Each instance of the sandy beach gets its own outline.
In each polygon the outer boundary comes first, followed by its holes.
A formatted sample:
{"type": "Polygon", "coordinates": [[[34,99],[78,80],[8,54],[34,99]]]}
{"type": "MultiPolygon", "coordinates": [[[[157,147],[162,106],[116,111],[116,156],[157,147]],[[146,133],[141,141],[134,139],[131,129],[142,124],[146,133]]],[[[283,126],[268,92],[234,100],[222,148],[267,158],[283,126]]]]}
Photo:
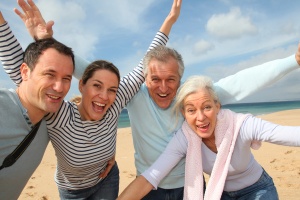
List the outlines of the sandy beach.
{"type": "MultiPolygon", "coordinates": [[[[279,194],[280,199],[285,199],[294,200],[299,199],[300,195],[300,147],[290,147],[275,145],[267,143],[263,143],[262,147],[259,150],[253,151],[255,157],[258,161],[273,178],[279,194]]],[[[56,163],[55,155],[51,143],[50,143],[40,165],[32,176],[25,187],[19,199],[33,199],[44,200],[48,199],[53,200],[59,199],[57,187],[54,181],[54,175],[56,163]]],[[[118,129],[117,148],[116,160],[118,163],[120,171],[120,192],[134,179],[136,174],[133,155],[134,153],[130,128],[123,128],[118,129]]],[[[295,110],[290,110],[278,112],[261,116],[260,117],[266,120],[283,125],[300,126],[300,109],[295,110]]]]}

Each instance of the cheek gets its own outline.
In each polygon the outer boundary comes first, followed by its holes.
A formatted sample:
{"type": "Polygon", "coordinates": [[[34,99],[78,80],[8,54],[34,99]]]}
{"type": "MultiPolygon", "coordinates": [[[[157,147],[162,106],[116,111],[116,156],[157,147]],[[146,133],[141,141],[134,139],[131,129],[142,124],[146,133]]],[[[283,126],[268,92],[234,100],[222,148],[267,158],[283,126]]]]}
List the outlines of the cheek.
{"type": "Polygon", "coordinates": [[[169,89],[170,87],[173,91],[174,92],[176,93],[180,85],[178,84],[180,83],[172,83],[174,84],[170,84],[169,89]]]}
{"type": "Polygon", "coordinates": [[[65,82],[64,87],[67,92],[69,90],[71,86],[71,82],[67,83],[66,84],[65,82]]]}
{"type": "Polygon", "coordinates": [[[112,93],[114,94],[110,94],[109,97],[111,103],[113,103],[115,101],[116,97],[116,93],[112,93]]]}
{"type": "Polygon", "coordinates": [[[195,117],[192,115],[186,114],[184,115],[186,120],[188,123],[188,124],[193,125],[194,121],[195,121],[195,117]]]}

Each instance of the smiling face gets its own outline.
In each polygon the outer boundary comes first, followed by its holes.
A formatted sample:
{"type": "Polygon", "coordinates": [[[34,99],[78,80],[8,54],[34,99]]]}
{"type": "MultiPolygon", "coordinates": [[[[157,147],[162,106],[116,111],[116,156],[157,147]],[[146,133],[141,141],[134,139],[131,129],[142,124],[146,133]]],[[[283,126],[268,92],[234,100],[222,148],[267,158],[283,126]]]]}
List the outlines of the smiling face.
{"type": "Polygon", "coordinates": [[[201,89],[195,93],[189,94],[184,100],[182,113],[190,127],[191,127],[193,131],[203,138],[213,138],[214,136],[214,132],[217,120],[217,115],[220,109],[220,104],[215,102],[213,98],[207,89],[201,89]]]}
{"type": "Polygon", "coordinates": [[[21,84],[19,91],[22,102],[33,115],[42,113],[43,115],[49,112],[56,112],[59,108],[65,96],[69,90],[71,82],[73,70],[74,69],[73,62],[71,57],[60,53],[56,49],[50,48],[44,51],[41,55],[32,71],[28,68],[27,64],[23,63],[21,67],[21,73],[23,81],[21,84]]]}
{"type": "Polygon", "coordinates": [[[176,96],[177,90],[180,84],[180,77],[178,71],[178,64],[174,58],[170,57],[167,62],[162,62],[155,59],[152,59],[149,63],[148,68],[148,73],[146,77],[146,85],[148,89],[150,95],[153,100],[160,108],[164,109],[168,108],[171,104],[175,96],[176,96]]]}
{"type": "Polygon", "coordinates": [[[79,103],[78,108],[81,115],[82,120],[94,121],[99,120],[103,118],[107,111],[114,102],[116,97],[117,89],[118,91],[119,82],[118,78],[116,74],[108,70],[104,69],[101,69],[94,72],[92,76],[91,76],[84,85],[82,80],[80,80],[79,89],[82,95],[82,101],[79,103]]]}

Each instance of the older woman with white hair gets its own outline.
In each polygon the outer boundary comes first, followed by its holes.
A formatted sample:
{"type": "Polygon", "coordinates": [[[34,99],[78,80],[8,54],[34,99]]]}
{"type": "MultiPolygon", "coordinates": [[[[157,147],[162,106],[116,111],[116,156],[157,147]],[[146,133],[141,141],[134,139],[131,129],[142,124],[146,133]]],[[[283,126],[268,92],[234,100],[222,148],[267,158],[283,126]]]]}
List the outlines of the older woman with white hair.
{"type": "Polygon", "coordinates": [[[213,200],[220,199],[224,200],[231,199],[267,199],[274,200],[278,199],[277,191],[272,179],[256,160],[251,152],[251,148],[258,149],[262,141],[280,145],[293,146],[300,146],[300,126],[283,126],[265,121],[249,114],[243,114],[235,113],[227,109],[221,109],[221,105],[210,78],[202,76],[192,76],[180,87],[174,108],[177,115],[183,114],[185,121],[182,126],[176,133],[163,153],[151,167],[129,185],[120,196],[119,199],[139,199],[152,189],[156,188],[161,179],[174,167],[181,158],[186,156],[185,183],[184,199],[204,199],[213,200]],[[205,193],[203,190],[203,172],[210,175],[210,177],[205,193]]]}

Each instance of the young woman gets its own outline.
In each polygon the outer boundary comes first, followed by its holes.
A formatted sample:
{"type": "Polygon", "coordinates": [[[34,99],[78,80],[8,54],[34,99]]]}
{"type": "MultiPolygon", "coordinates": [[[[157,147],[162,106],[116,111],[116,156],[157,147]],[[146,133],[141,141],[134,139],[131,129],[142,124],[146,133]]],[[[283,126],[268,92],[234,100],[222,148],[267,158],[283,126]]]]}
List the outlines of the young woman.
{"type": "MultiPolygon", "coordinates": [[[[77,104],[73,102],[64,101],[58,112],[49,114],[45,117],[50,138],[56,153],[57,159],[57,166],[55,180],[58,186],[61,199],[116,199],[119,188],[119,171],[114,159],[116,148],[117,121],[121,111],[139,89],[139,88],[144,81],[142,61],[132,72],[120,79],[119,70],[111,63],[103,60],[99,60],[90,64],[85,70],[79,83],[79,87],[82,97],[81,101],[77,104]]],[[[30,33],[36,38],[52,36],[52,29],[44,21],[38,9],[31,0],[27,3],[21,0],[18,1],[24,12],[17,11],[17,14],[21,17],[30,33]],[[35,24],[30,24],[30,22],[35,22],[35,24]]],[[[8,41],[10,51],[3,53],[0,57],[2,61],[7,60],[3,64],[4,67],[16,84],[22,81],[18,67],[22,61],[19,56],[22,55],[22,51],[7,24],[2,26],[9,34],[1,35],[4,39],[8,41]]],[[[168,35],[173,25],[179,16],[181,4],[181,0],[174,0],[170,14],[168,15],[161,28],[150,45],[149,50],[159,45],[165,45],[168,39],[168,35]]],[[[55,93],[48,87],[45,91],[50,99],[54,102],[59,98],[59,94],[55,93]]],[[[47,76],[52,77],[51,71],[47,76]]]]}
{"type": "Polygon", "coordinates": [[[300,146],[300,126],[283,126],[271,123],[255,117],[249,114],[238,114],[226,109],[222,109],[217,95],[214,90],[212,82],[209,78],[201,76],[195,76],[188,79],[180,88],[176,97],[175,110],[177,114],[182,113],[185,119],[181,129],[179,129],[170,142],[164,152],[154,164],[124,190],[118,199],[139,199],[150,191],[153,187],[156,188],[161,179],[174,167],[181,158],[186,156],[185,183],[184,199],[204,199],[218,199],[227,200],[232,199],[267,199],[274,200],[279,198],[272,179],[262,167],[254,158],[250,148],[258,148],[261,141],[268,142],[280,145],[293,146],[300,146]],[[203,172],[209,174],[210,178],[204,195],[203,186],[203,172]]]}

